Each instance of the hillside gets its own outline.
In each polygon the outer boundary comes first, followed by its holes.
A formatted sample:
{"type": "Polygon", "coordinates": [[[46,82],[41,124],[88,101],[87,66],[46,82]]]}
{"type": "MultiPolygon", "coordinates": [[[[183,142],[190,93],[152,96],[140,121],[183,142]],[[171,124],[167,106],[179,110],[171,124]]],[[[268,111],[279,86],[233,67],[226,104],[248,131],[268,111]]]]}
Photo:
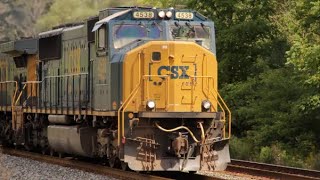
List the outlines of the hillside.
{"type": "Polygon", "coordinates": [[[35,26],[36,20],[48,10],[51,0],[30,0],[26,1],[22,0],[2,0],[0,3],[0,41],[6,41],[18,38],[19,37],[28,37],[32,36],[36,34],[36,30],[35,26]]]}

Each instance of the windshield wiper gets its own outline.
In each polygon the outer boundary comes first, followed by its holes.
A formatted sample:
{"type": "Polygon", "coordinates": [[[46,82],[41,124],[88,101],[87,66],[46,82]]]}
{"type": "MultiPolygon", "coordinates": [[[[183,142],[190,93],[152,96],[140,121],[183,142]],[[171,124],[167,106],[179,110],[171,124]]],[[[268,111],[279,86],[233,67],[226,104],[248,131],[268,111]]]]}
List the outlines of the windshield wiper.
{"type": "Polygon", "coordinates": [[[205,27],[205,26],[202,22],[201,25],[202,28],[207,34],[208,35],[210,36],[210,34],[205,27]]]}
{"type": "Polygon", "coordinates": [[[138,25],[141,27],[143,27],[149,34],[150,30],[144,23],[140,22],[138,25]]]}
{"type": "Polygon", "coordinates": [[[191,30],[194,32],[195,32],[194,26],[190,26],[192,25],[188,22],[186,22],[186,26],[191,30]]]}
{"type": "Polygon", "coordinates": [[[117,35],[119,30],[121,29],[124,24],[124,23],[123,21],[117,29],[116,28],[115,35],[117,35]]]}
{"type": "Polygon", "coordinates": [[[160,32],[164,32],[163,31],[158,23],[154,21],[152,24],[153,25],[155,25],[158,29],[160,32]]]}

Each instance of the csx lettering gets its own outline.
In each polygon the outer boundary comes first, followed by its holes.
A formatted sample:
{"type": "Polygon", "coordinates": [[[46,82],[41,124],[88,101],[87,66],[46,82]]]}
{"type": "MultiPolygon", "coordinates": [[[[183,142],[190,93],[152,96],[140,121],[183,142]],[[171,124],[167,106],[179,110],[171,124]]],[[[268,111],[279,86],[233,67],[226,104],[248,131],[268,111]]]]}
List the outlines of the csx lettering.
{"type": "Polygon", "coordinates": [[[170,74],[171,79],[189,79],[189,75],[187,73],[188,68],[189,70],[189,66],[160,66],[158,69],[158,75],[168,75],[170,74]]]}

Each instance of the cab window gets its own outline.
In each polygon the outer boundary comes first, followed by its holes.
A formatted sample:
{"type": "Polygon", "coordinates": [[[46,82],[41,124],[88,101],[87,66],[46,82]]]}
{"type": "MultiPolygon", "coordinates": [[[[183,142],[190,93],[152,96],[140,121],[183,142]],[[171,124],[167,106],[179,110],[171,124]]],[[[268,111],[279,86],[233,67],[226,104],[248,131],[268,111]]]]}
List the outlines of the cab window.
{"type": "Polygon", "coordinates": [[[179,26],[174,26],[176,25],[172,26],[171,27],[171,35],[173,39],[173,40],[182,41],[190,41],[194,42],[199,41],[203,42],[201,44],[204,48],[210,49],[211,45],[210,27],[200,26],[202,25],[190,26],[185,25],[179,26]]]}
{"type": "Polygon", "coordinates": [[[100,28],[98,32],[98,49],[105,49],[106,45],[106,32],[105,28],[100,28]]]}
{"type": "Polygon", "coordinates": [[[129,44],[137,40],[139,40],[160,39],[162,35],[161,36],[162,32],[161,27],[155,24],[150,24],[146,25],[142,24],[118,24],[120,25],[115,25],[113,28],[113,37],[114,47],[117,49],[129,44]]]}

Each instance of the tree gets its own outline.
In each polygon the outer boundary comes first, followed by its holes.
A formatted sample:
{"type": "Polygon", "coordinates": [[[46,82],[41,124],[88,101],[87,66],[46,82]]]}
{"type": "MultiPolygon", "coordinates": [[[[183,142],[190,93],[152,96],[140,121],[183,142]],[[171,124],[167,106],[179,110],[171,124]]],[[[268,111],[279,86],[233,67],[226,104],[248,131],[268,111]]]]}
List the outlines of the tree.
{"type": "Polygon", "coordinates": [[[216,32],[217,55],[219,63],[219,77],[220,91],[233,111],[233,134],[239,137],[231,145],[231,152],[236,152],[239,148],[241,153],[233,153],[235,155],[253,160],[260,160],[291,165],[316,168],[320,166],[315,159],[320,157],[319,149],[320,139],[320,84],[320,47],[319,43],[320,25],[320,2],[316,0],[307,1],[299,0],[294,2],[289,0],[271,1],[264,0],[258,1],[244,0],[240,1],[232,0],[193,0],[189,5],[208,17],[215,22],[216,32]],[[247,142],[253,143],[251,148],[242,148],[235,145],[240,144],[247,144],[247,142]],[[243,156],[248,150],[251,157],[243,156]]]}
{"type": "Polygon", "coordinates": [[[317,144],[320,144],[320,70],[320,6],[320,1],[316,0],[307,1],[299,0],[294,2],[288,3],[292,8],[290,12],[292,14],[288,20],[291,25],[287,30],[291,45],[291,47],[287,54],[288,58],[288,64],[293,66],[297,73],[303,74],[305,77],[302,82],[305,88],[305,92],[302,96],[299,105],[299,111],[306,116],[305,121],[309,126],[309,131],[314,132],[317,139],[317,144]]]}
{"type": "Polygon", "coordinates": [[[299,0],[294,3],[295,8],[293,12],[292,11],[293,17],[291,20],[292,27],[288,29],[290,39],[292,45],[290,49],[287,54],[288,56],[288,63],[293,65],[297,71],[306,75],[305,85],[309,87],[312,92],[305,100],[304,105],[300,106],[305,110],[307,109],[312,110],[318,110],[320,107],[320,68],[320,25],[320,1],[316,0],[305,1],[299,0]]]}
{"type": "Polygon", "coordinates": [[[14,1],[8,1],[0,2],[0,21],[1,25],[0,30],[0,41],[2,40],[6,41],[16,39],[23,37],[28,37],[36,35],[36,30],[34,26],[38,18],[46,12],[48,8],[51,3],[51,0],[31,0],[27,1],[21,0],[16,0],[14,1]]]}
{"type": "Polygon", "coordinates": [[[273,10],[273,1],[257,1],[245,0],[241,1],[235,0],[213,0],[209,1],[205,0],[194,0],[189,3],[189,6],[194,8],[215,22],[217,45],[217,55],[219,63],[219,80],[223,83],[230,83],[240,81],[245,81],[249,77],[253,77],[264,71],[264,67],[261,67],[258,60],[262,60],[268,64],[266,65],[276,67],[283,66],[284,62],[284,56],[286,45],[285,41],[277,36],[277,33],[270,20],[273,10]]]}
{"type": "Polygon", "coordinates": [[[123,6],[133,5],[137,4],[136,0],[120,0],[116,1],[108,0],[67,0],[69,1],[61,0],[54,0],[54,2],[47,13],[38,20],[37,25],[38,29],[42,30],[51,28],[52,26],[56,26],[60,24],[68,23],[77,21],[81,21],[86,18],[91,16],[98,15],[98,11],[108,7],[123,6]]]}
{"type": "Polygon", "coordinates": [[[145,5],[152,6],[150,7],[165,8],[173,7],[176,8],[182,8],[186,6],[188,4],[189,0],[139,0],[139,3],[145,5]]]}

